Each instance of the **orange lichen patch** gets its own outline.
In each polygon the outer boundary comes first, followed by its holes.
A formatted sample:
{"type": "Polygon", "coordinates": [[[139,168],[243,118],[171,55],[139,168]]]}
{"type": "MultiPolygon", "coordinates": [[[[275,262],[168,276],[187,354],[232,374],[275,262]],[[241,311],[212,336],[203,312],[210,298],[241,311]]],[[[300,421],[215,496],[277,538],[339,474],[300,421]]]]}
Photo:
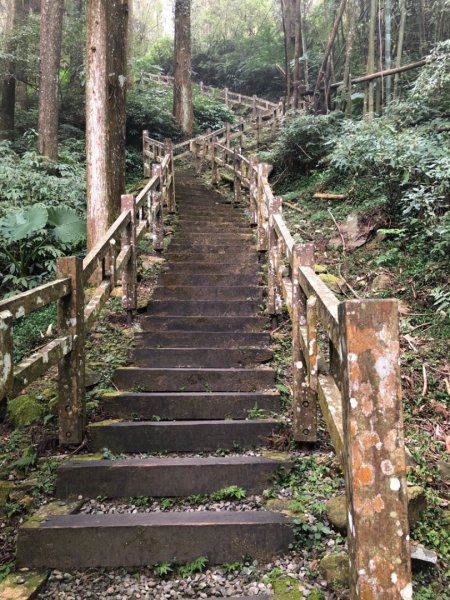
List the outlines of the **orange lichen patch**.
{"type": "Polygon", "coordinates": [[[368,486],[373,484],[374,480],[374,470],[372,466],[368,465],[363,465],[356,471],[355,476],[355,482],[363,486],[368,486]]]}
{"type": "Polygon", "coordinates": [[[356,436],[358,432],[358,424],[356,420],[352,420],[351,423],[350,427],[352,436],[356,436]]]}
{"type": "Polygon", "coordinates": [[[378,596],[374,588],[372,583],[368,581],[364,578],[365,579],[360,579],[359,584],[359,595],[358,597],[362,600],[376,600],[378,596]]]}
{"type": "Polygon", "coordinates": [[[369,417],[373,414],[374,407],[373,406],[373,402],[368,398],[364,398],[362,401],[362,411],[364,415],[364,416],[369,417]]]}
{"type": "Polygon", "coordinates": [[[361,436],[361,440],[364,448],[367,449],[371,449],[369,448],[376,446],[379,442],[380,444],[380,438],[377,432],[364,432],[361,436]]]}
{"type": "Polygon", "coordinates": [[[384,502],[381,496],[382,495],[377,495],[373,501],[373,508],[376,513],[380,513],[384,510],[385,506],[384,502]]]}

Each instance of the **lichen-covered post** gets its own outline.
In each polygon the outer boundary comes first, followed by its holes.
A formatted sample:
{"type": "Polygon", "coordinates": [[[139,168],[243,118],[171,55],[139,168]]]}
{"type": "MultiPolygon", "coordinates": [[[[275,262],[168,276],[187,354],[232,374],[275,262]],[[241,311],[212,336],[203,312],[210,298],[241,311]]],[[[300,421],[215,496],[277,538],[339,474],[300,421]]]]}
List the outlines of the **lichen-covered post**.
{"type": "Polygon", "coordinates": [[[253,115],[256,120],[258,112],[257,101],[257,96],[255,95],[253,95],[253,115]]]}
{"type": "Polygon", "coordinates": [[[176,211],[175,179],[174,153],[173,143],[171,139],[165,139],[165,153],[170,155],[169,169],[168,178],[168,187],[167,191],[168,197],[167,203],[168,205],[168,212],[173,215],[176,211]]]}
{"type": "Polygon", "coordinates": [[[241,182],[242,172],[242,164],[240,160],[240,156],[241,148],[235,148],[234,151],[233,163],[234,165],[234,205],[240,203],[242,199],[242,186],[241,182]]]}
{"type": "Polygon", "coordinates": [[[144,130],[143,133],[143,160],[144,174],[144,178],[149,178],[150,176],[150,165],[148,161],[148,157],[146,156],[147,146],[147,138],[149,137],[149,133],[148,130],[144,130]]]}
{"type": "Polygon", "coordinates": [[[249,191],[250,199],[250,219],[253,226],[257,224],[257,204],[258,182],[258,174],[259,170],[257,157],[251,156],[249,162],[249,179],[250,193],[249,191]]]}
{"type": "Polygon", "coordinates": [[[268,262],[268,312],[272,319],[272,324],[275,328],[278,323],[278,317],[281,313],[282,307],[282,299],[280,283],[278,277],[278,265],[280,261],[278,239],[275,229],[274,221],[274,217],[281,214],[282,210],[282,200],[278,197],[271,196],[269,200],[269,205],[268,210],[269,214],[268,233],[268,249],[269,253],[268,262]]]}
{"type": "Polygon", "coordinates": [[[133,195],[122,195],[121,200],[121,212],[130,211],[131,219],[124,232],[122,238],[122,247],[127,246],[131,247],[131,252],[130,257],[124,269],[122,277],[123,305],[127,312],[129,321],[131,321],[133,311],[137,310],[137,272],[136,261],[137,257],[136,244],[136,203],[133,195]]]}
{"type": "Polygon", "coordinates": [[[265,206],[265,184],[267,183],[268,175],[268,164],[262,163],[258,165],[257,186],[257,198],[256,202],[257,210],[257,244],[259,252],[266,252],[268,249],[268,207],[265,206]]]}
{"type": "Polygon", "coordinates": [[[243,118],[241,118],[239,125],[240,135],[240,139],[239,143],[241,150],[244,146],[245,142],[245,122],[243,118]]]}
{"type": "Polygon", "coordinates": [[[339,319],[343,373],[342,389],[344,433],[344,458],[348,507],[348,534],[351,592],[352,599],[411,600],[412,595],[407,494],[399,353],[398,304],[395,300],[345,301],[339,305],[339,319]]]}
{"type": "Polygon", "coordinates": [[[219,168],[216,160],[218,152],[217,145],[217,137],[213,136],[211,143],[211,156],[212,178],[212,182],[214,186],[218,186],[219,182],[219,168]]]}
{"type": "Polygon", "coordinates": [[[13,388],[14,377],[13,364],[13,319],[12,314],[8,311],[2,311],[0,314],[0,408],[3,401],[6,398],[13,388]]]}
{"type": "Polygon", "coordinates": [[[225,87],[224,92],[224,102],[227,107],[229,103],[229,91],[228,87],[225,87]]]}
{"type": "Polygon", "coordinates": [[[257,146],[260,146],[261,142],[262,128],[262,117],[261,113],[259,113],[257,119],[257,146]]]}
{"type": "Polygon", "coordinates": [[[231,124],[227,122],[225,126],[226,128],[226,147],[229,148],[231,147],[231,124]]]}
{"type": "Polygon", "coordinates": [[[163,187],[162,178],[162,170],[161,165],[153,165],[153,169],[152,176],[159,178],[159,190],[152,193],[152,211],[153,233],[153,247],[156,252],[162,252],[164,248],[164,241],[163,204],[162,191],[163,187]]]}
{"type": "Polygon", "coordinates": [[[85,391],[85,348],[83,266],[82,259],[75,257],[63,257],[57,259],[57,278],[69,277],[71,281],[71,293],[58,301],[58,334],[62,337],[71,337],[72,350],[58,363],[59,428],[59,440],[61,445],[69,446],[82,444],[84,438],[86,414],[85,391]]]}
{"type": "Polygon", "coordinates": [[[292,270],[292,313],[293,335],[293,430],[294,440],[298,442],[314,442],[317,438],[317,393],[309,386],[308,357],[304,356],[302,349],[301,332],[307,330],[307,313],[306,298],[299,285],[299,267],[309,267],[314,268],[315,261],[313,244],[295,244],[293,249],[292,270]]]}

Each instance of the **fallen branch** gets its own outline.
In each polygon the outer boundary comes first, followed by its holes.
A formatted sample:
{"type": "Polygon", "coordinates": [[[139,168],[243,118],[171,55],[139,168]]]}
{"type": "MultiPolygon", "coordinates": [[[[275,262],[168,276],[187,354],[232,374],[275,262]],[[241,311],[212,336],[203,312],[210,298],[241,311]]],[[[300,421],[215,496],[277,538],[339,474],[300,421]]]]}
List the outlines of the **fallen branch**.
{"type": "Polygon", "coordinates": [[[428,387],[427,373],[425,364],[422,365],[423,380],[424,380],[422,392],[422,396],[424,397],[427,395],[428,387]]]}
{"type": "Polygon", "coordinates": [[[344,256],[346,253],[346,244],[344,236],[339,226],[339,225],[330,209],[328,209],[328,211],[338,231],[342,241],[343,251],[344,256]]]}
{"type": "Polygon", "coordinates": [[[312,198],[319,199],[324,199],[341,200],[346,199],[350,196],[347,194],[342,194],[322,193],[315,193],[312,198]]]}
{"type": "Polygon", "coordinates": [[[283,200],[283,204],[290,208],[290,209],[294,210],[299,213],[302,214],[303,212],[303,210],[291,203],[287,201],[283,200]]]}

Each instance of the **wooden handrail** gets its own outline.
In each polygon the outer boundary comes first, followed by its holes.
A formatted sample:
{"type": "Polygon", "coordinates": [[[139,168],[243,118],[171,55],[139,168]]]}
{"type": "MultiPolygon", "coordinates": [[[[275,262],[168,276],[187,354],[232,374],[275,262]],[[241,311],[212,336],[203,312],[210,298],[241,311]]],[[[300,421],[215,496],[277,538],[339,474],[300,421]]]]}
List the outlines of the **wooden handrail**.
{"type": "Polygon", "coordinates": [[[71,284],[70,279],[65,278],[52,281],[7,299],[0,301],[0,312],[7,311],[11,313],[13,319],[21,318],[34,311],[44,307],[62,298],[70,293],[71,289],[71,284]]]}

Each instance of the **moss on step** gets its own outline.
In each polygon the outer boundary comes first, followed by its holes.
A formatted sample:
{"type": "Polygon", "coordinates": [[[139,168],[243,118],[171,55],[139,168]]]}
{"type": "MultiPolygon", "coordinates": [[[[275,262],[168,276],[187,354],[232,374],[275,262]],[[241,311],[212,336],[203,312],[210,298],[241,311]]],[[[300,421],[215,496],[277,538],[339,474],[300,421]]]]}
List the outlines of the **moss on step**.
{"type": "Polygon", "coordinates": [[[293,578],[287,577],[282,577],[273,581],[274,600],[300,600],[304,598],[303,593],[299,589],[299,582],[293,578]]]}
{"type": "Polygon", "coordinates": [[[78,501],[70,502],[56,501],[43,506],[26,521],[22,526],[22,527],[31,529],[38,528],[41,523],[53,516],[63,516],[75,513],[85,501],[78,501]]]}
{"type": "Polygon", "coordinates": [[[98,427],[102,427],[111,425],[123,422],[123,420],[119,419],[108,419],[110,420],[105,420],[103,421],[90,423],[88,427],[91,428],[98,427]]]}
{"type": "Polygon", "coordinates": [[[34,396],[28,395],[23,395],[9,401],[7,407],[7,416],[9,421],[17,428],[29,426],[40,419],[43,414],[43,407],[34,396]]]}
{"type": "Polygon", "coordinates": [[[46,573],[26,572],[17,572],[15,573],[11,573],[4,581],[0,583],[0,598],[3,600],[29,600],[35,597],[36,595],[46,582],[48,576],[46,573]]]}

